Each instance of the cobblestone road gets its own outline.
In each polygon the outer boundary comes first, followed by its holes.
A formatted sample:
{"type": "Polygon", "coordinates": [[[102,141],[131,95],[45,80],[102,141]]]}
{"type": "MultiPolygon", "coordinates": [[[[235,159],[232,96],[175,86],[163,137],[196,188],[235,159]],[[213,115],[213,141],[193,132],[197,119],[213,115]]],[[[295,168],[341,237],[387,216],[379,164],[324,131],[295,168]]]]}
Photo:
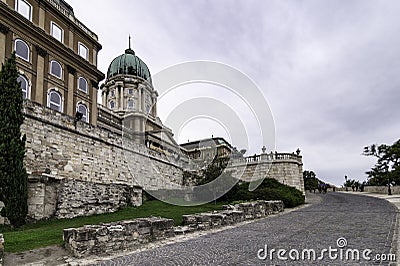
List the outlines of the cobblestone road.
{"type": "MultiPolygon", "coordinates": [[[[115,259],[101,264],[102,265],[389,265],[388,262],[381,263],[374,261],[361,260],[356,262],[345,260],[345,254],[348,249],[357,249],[361,252],[366,249],[371,249],[372,253],[367,255],[372,258],[377,254],[389,254],[396,218],[396,208],[384,200],[363,196],[340,193],[310,195],[309,201],[317,202],[308,207],[285,214],[271,217],[235,228],[211,234],[179,243],[172,244],[115,259]],[[260,260],[257,256],[258,251],[266,246],[268,246],[268,250],[275,249],[284,249],[288,251],[284,256],[289,257],[289,250],[294,249],[300,252],[300,258],[303,249],[314,249],[318,258],[323,249],[336,248],[338,252],[332,251],[331,256],[337,255],[338,259],[330,259],[328,251],[324,253],[324,259],[319,261],[294,261],[290,259],[286,261],[278,260],[276,251],[273,255],[274,259],[269,256],[264,260],[260,260]],[[347,246],[339,249],[336,241],[340,238],[346,238],[347,246]],[[343,252],[343,260],[339,260],[341,251],[343,252]]],[[[296,257],[296,251],[292,251],[291,255],[296,257]]]]}

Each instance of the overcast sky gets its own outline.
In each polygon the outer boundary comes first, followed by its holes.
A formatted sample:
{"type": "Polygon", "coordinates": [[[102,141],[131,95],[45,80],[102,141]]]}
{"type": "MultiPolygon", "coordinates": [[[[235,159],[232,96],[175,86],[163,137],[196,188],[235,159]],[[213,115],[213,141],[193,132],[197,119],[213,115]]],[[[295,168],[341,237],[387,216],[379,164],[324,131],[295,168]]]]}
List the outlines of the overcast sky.
{"type": "MultiPolygon", "coordinates": [[[[111,60],[124,52],[128,45],[128,35],[132,34],[132,47],[154,74],[172,65],[193,60],[211,60],[229,65],[248,75],[258,86],[268,102],[274,118],[276,130],[276,149],[281,152],[294,152],[298,147],[302,150],[304,169],[313,170],[321,179],[338,185],[344,183],[344,174],[353,179],[366,180],[365,171],[372,167],[375,160],[361,155],[364,146],[375,143],[391,144],[400,137],[400,1],[298,1],[228,0],[209,1],[205,0],[149,0],[145,1],[131,0],[68,0],[79,20],[96,33],[103,48],[99,55],[99,69],[105,73],[111,60]]],[[[230,139],[224,133],[223,127],[214,121],[191,121],[179,132],[174,133],[179,142],[220,135],[230,139]]],[[[219,92],[217,86],[199,86],[199,89],[223,100],[224,92],[219,92]]],[[[260,153],[263,144],[261,140],[248,146],[248,154],[260,153]]],[[[162,111],[169,109],[159,105],[159,116],[165,121],[162,111]]],[[[169,107],[179,104],[172,99],[169,107]]],[[[253,132],[251,125],[246,130],[253,132]]]]}

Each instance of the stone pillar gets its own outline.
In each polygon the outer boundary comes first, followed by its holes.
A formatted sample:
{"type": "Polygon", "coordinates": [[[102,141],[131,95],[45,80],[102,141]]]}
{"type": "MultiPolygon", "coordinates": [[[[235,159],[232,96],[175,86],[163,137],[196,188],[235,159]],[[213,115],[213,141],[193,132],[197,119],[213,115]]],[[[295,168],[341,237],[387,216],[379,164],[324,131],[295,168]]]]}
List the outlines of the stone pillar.
{"type": "Polygon", "coordinates": [[[142,104],[143,106],[142,100],[142,96],[143,90],[139,85],[138,88],[138,112],[142,112],[142,104]]]}
{"type": "Polygon", "coordinates": [[[69,33],[69,35],[68,40],[69,38],[68,47],[74,51],[75,51],[74,48],[74,34],[72,30],[70,28],[69,33]]]}
{"type": "Polygon", "coordinates": [[[123,86],[119,86],[120,102],[120,110],[123,110],[124,108],[124,100],[123,102],[124,98],[124,93],[123,95],[124,88],[123,86]]]}
{"type": "Polygon", "coordinates": [[[67,115],[69,115],[75,117],[74,97],[74,93],[75,85],[74,87],[75,81],[75,79],[76,69],[71,66],[67,66],[68,74],[68,83],[67,102],[67,115]]]}
{"type": "Polygon", "coordinates": [[[93,63],[97,68],[97,51],[95,46],[92,51],[93,51],[93,63]]]}
{"type": "Polygon", "coordinates": [[[4,239],[3,234],[0,234],[0,266],[4,265],[3,264],[4,256],[4,239]]]}
{"type": "Polygon", "coordinates": [[[158,96],[156,92],[155,91],[152,95],[152,105],[153,103],[152,108],[152,112],[154,117],[157,117],[157,96],[158,96]]]}
{"type": "Polygon", "coordinates": [[[41,5],[39,9],[39,27],[44,30],[45,30],[45,11],[42,5],[41,5]]]}
{"type": "Polygon", "coordinates": [[[44,85],[45,65],[45,59],[47,55],[47,52],[41,48],[37,46],[36,49],[38,54],[37,59],[37,74],[35,90],[31,92],[33,96],[35,94],[34,101],[38,103],[46,106],[47,104],[46,100],[43,98],[45,90],[44,85]]]}
{"type": "Polygon", "coordinates": [[[6,48],[6,37],[9,31],[9,28],[6,26],[0,23],[0,65],[4,63],[5,62],[6,48]]]}
{"type": "Polygon", "coordinates": [[[98,86],[97,82],[96,82],[92,80],[91,82],[92,88],[92,104],[90,112],[90,123],[94,125],[98,124],[97,123],[97,116],[98,112],[97,105],[97,97],[98,89],[97,91],[98,86]]]}

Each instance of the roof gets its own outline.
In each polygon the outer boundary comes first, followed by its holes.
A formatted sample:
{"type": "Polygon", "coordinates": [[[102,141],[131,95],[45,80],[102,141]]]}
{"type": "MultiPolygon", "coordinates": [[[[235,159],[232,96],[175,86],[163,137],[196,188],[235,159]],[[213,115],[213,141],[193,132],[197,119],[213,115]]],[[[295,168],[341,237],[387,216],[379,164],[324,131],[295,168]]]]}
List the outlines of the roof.
{"type": "Polygon", "coordinates": [[[189,151],[197,149],[201,147],[205,147],[213,144],[217,146],[225,145],[229,147],[231,149],[233,149],[232,145],[223,138],[221,137],[217,137],[215,138],[211,138],[199,140],[181,144],[179,145],[189,151]]]}
{"type": "Polygon", "coordinates": [[[151,75],[149,70],[147,66],[139,57],[135,55],[135,52],[129,48],[125,50],[125,53],[115,58],[111,63],[108,69],[107,75],[107,79],[119,74],[132,75],[137,76],[146,80],[152,85],[151,75]]]}

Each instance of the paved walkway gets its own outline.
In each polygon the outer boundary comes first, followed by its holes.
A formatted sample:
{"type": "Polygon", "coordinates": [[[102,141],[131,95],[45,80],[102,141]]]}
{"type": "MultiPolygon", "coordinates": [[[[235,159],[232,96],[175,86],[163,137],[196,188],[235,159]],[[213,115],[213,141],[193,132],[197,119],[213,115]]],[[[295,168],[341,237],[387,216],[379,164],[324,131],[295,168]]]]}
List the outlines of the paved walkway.
{"type": "Polygon", "coordinates": [[[112,260],[99,263],[99,265],[311,265],[389,265],[389,262],[379,262],[375,260],[375,255],[390,255],[393,236],[396,223],[397,210],[395,206],[382,199],[350,193],[330,193],[326,194],[309,194],[309,200],[316,203],[308,207],[296,210],[286,214],[271,217],[235,228],[202,236],[197,238],[119,257],[112,260]],[[313,249],[316,253],[317,261],[301,260],[303,249],[309,249],[304,253],[306,258],[313,257],[313,249]],[[277,252],[280,248],[286,250],[286,254],[280,254],[288,260],[279,260],[277,252]],[[352,259],[356,251],[360,252],[360,260],[345,260],[346,256],[352,259]],[[365,256],[372,260],[364,259],[361,254],[365,250],[365,256]],[[298,253],[300,260],[296,261],[290,258],[296,258],[298,253]],[[264,251],[266,244],[268,249],[267,256],[264,251]],[[271,249],[277,250],[271,256],[271,249]]]}

